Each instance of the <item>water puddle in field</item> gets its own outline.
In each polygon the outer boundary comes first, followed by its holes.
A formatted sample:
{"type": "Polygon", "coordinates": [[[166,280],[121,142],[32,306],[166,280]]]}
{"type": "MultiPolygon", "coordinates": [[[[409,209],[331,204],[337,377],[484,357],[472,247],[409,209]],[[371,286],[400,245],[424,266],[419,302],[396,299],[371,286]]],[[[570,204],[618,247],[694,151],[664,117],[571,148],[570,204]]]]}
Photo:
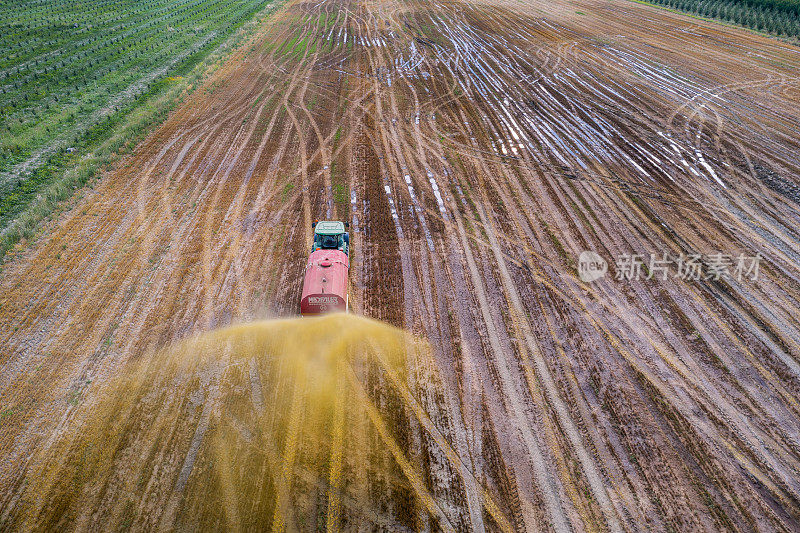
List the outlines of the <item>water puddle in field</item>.
{"type": "Polygon", "coordinates": [[[339,314],[316,318],[273,320],[237,325],[198,336],[125,366],[116,378],[88,398],[75,417],[74,423],[33,460],[22,501],[24,528],[43,529],[226,529],[319,530],[365,520],[378,525],[390,514],[389,528],[403,524],[404,508],[389,509],[383,500],[415,502],[435,516],[439,513],[409,455],[409,419],[429,420],[409,389],[408,361],[430,370],[427,345],[398,329],[363,317],[339,314]]]}

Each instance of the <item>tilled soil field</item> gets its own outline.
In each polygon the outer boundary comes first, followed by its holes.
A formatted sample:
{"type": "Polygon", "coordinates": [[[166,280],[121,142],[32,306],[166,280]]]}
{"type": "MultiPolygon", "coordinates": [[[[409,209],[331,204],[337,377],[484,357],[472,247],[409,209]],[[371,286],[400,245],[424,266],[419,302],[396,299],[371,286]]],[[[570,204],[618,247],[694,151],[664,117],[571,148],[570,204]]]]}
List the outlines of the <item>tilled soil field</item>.
{"type": "MultiPolygon", "coordinates": [[[[233,525],[270,528],[379,530],[628,531],[800,531],[800,49],[750,33],[631,2],[288,0],[263,28],[131,154],[2,267],[0,284],[0,527],[104,529],[109,523],[141,529],[190,527],[198,488],[191,466],[205,444],[198,429],[182,460],[148,455],[136,486],[144,506],[37,521],[26,487],[40,453],[74,428],[81,409],[97,402],[109,380],[173,342],[230,324],[297,313],[313,219],[349,220],[351,235],[351,307],[355,313],[385,321],[427,340],[432,357],[410,357],[406,388],[366,377],[361,399],[397,463],[391,476],[364,452],[344,457],[343,476],[363,476],[362,493],[333,512],[325,481],[284,485],[281,499],[233,525]],[[578,278],[578,256],[589,249],[610,262],[608,274],[590,283],[578,278]],[[641,276],[625,276],[617,257],[642,257],[641,276]],[[698,279],[676,275],[691,254],[701,254],[698,279]],[[712,276],[715,253],[732,258],[726,275],[712,276]],[[751,261],[742,277],[738,257],[759,257],[757,276],[751,261]],[[313,509],[293,520],[287,501],[313,509]],[[669,273],[649,259],[671,257],[669,273]],[[183,518],[166,504],[187,505],[183,518]]],[[[276,456],[293,456],[312,447],[300,431],[276,456]]],[[[213,423],[215,395],[207,394],[198,425],[213,423]]],[[[233,522],[207,516],[195,525],[229,527],[233,522]]],[[[284,479],[307,479],[309,475],[284,466],[284,479]]],[[[106,483],[101,499],[114,500],[117,484],[106,483]]]]}

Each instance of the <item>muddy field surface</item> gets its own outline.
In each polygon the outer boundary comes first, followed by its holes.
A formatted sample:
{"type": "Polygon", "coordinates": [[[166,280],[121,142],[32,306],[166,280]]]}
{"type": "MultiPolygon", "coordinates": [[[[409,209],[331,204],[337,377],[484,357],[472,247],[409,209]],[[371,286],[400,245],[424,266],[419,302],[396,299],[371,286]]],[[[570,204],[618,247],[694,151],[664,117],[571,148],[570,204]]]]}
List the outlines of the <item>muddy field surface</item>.
{"type": "MultiPolygon", "coordinates": [[[[227,528],[506,531],[799,531],[800,515],[800,49],[764,37],[630,2],[289,0],[159,128],[32,242],[14,253],[0,274],[0,528],[227,528]],[[45,461],[107,398],[113,379],[177,341],[231,324],[297,314],[313,219],[349,220],[351,235],[351,309],[425,338],[431,357],[408,356],[402,386],[351,361],[347,375],[365,419],[335,419],[331,460],[319,459],[319,472],[302,461],[329,448],[326,438],[302,429],[280,435],[263,482],[246,488],[265,498],[237,508],[226,493],[204,507],[203,490],[237,490],[241,472],[222,481],[206,468],[219,453],[219,422],[228,417],[214,365],[200,372],[197,384],[175,389],[192,413],[158,447],[144,447],[146,415],[134,410],[130,436],[116,440],[104,478],[92,479],[91,498],[35,491],[45,461]],[[752,274],[684,280],[673,274],[616,280],[614,260],[624,254],[670,255],[760,255],[757,280],[752,274]],[[587,284],[577,277],[578,255],[591,249],[611,263],[607,276],[587,284]],[[370,453],[347,438],[364,424],[380,452],[370,453]],[[124,468],[137,483],[119,481],[124,468]]],[[[237,415],[254,421],[286,383],[277,379],[237,415]]],[[[288,424],[301,429],[303,409],[280,400],[288,424]]],[[[257,429],[227,424],[243,438],[257,429]]]]}

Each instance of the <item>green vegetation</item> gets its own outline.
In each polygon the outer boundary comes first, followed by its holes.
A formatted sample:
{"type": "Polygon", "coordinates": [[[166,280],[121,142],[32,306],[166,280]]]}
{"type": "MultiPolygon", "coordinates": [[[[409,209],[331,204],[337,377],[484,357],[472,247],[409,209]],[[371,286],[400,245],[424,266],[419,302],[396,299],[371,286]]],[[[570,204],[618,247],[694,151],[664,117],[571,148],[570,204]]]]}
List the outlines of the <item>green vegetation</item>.
{"type": "MultiPolygon", "coordinates": [[[[314,21],[309,21],[315,26],[307,27],[308,20],[301,21],[297,21],[296,26],[296,30],[291,37],[279,44],[277,49],[279,54],[285,56],[289,56],[295,60],[301,60],[307,56],[312,56],[316,53],[318,45],[323,53],[332,49],[332,41],[320,44],[321,39],[320,34],[325,32],[326,19],[319,17],[314,21]]],[[[335,21],[335,18],[331,18],[329,24],[335,21]]]]}
{"type": "Polygon", "coordinates": [[[667,6],[674,9],[691,13],[704,17],[714,18],[778,36],[800,38],[800,0],[647,0],[651,3],[667,6]]]}
{"type": "Polygon", "coordinates": [[[33,203],[42,204],[43,195],[49,200],[64,199],[107,164],[113,154],[131,149],[144,129],[162,121],[181,94],[196,87],[198,76],[196,71],[213,50],[219,49],[234,31],[272,0],[122,0],[112,1],[74,0],[23,0],[19,2],[0,2],[0,189],[0,258],[12,243],[31,234],[34,221],[48,215],[56,203],[50,200],[47,207],[37,206],[37,213],[28,213],[33,203]],[[25,229],[8,236],[10,225],[26,216],[25,229]]]}
{"type": "Polygon", "coordinates": [[[281,192],[281,199],[285,202],[294,189],[294,184],[290,182],[287,182],[283,188],[281,192]]]}
{"type": "Polygon", "coordinates": [[[333,187],[333,193],[334,201],[341,204],[347,204],[349,201],[348,185],[344,184],[334,184],[333,187]]]}

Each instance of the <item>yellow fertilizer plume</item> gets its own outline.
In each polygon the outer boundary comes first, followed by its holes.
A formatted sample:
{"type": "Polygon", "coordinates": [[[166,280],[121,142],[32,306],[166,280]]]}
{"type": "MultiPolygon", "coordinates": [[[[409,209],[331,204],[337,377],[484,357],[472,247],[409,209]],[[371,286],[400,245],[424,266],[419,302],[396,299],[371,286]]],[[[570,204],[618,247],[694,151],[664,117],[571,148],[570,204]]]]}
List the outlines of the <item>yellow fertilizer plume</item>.
{"type": "Polygon", "coordinates": [[[429,356],[427,346],[404,332],[372,320],[351,315],[330,315],[317,318],[274,320],[239,325],[202,335],[125,366],[119,376],[103,387],[81,408],[69,430],[33,459],[22,499],[18,525],[22,529],[124,530],[199,529],[296,531],[352,529],[365,521],[378,529],[416,529],[420,511],[446,530],[449,522],[428,490],[414,458],[410,420],[433,426],[408,389],[407,361],[429,356]]]}

